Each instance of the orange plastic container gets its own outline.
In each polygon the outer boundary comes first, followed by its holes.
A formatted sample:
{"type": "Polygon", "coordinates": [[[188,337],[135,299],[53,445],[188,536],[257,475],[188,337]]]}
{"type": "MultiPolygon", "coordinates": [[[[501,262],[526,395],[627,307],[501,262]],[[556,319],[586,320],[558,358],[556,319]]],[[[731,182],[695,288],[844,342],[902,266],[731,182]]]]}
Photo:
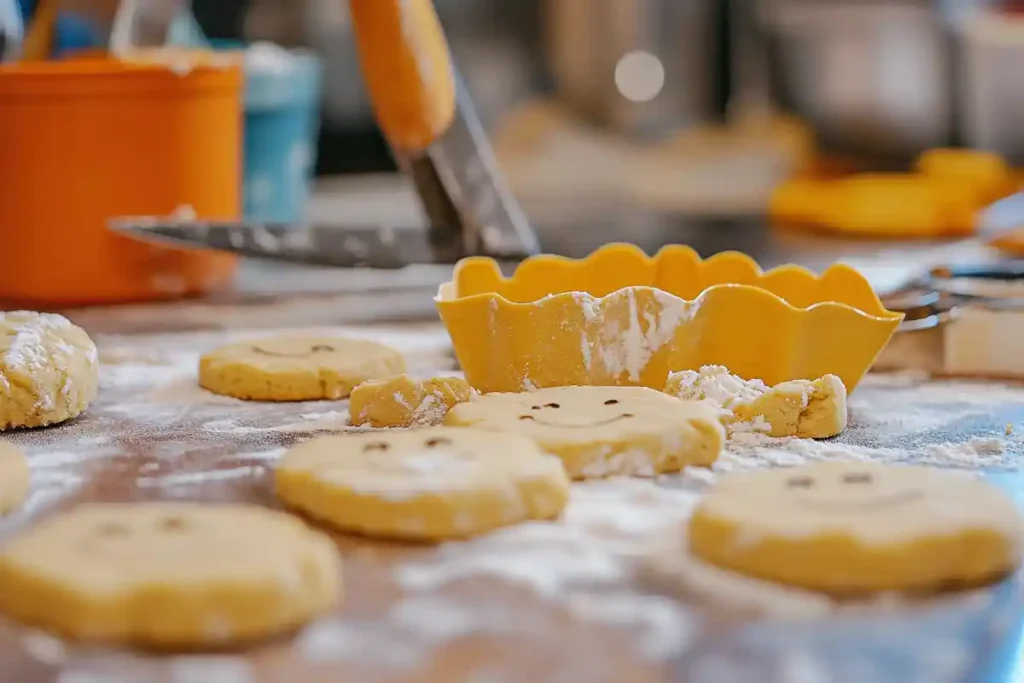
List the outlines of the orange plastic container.
{"type": "Polygon", "coordinates": [[[0,65],[0,280],[0,301],[35,307],[82,305],[172,298],[209,291],[230,282],[237,260],[231,255],[155,246],[107,230],[108,218],[123,215],[166,215],[188,206],[201,218],[238,219],[241,207],[243,71],[236,65],[198,65],[184,72],[160,65],[91,58],[65,61],[0,65]]]}

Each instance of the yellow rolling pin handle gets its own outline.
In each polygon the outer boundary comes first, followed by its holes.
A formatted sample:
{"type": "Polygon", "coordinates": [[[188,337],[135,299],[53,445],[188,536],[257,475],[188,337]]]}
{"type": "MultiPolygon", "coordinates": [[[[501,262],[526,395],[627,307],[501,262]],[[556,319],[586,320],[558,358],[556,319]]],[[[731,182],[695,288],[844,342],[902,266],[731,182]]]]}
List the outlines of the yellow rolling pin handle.
{"type": "Polygon", "coordinates": [[[453,67],[449,48],[431,0],[348,0],[362,73],[377,121],[390,145],[398,152],[414,153],[424,151],[447,130],[454,118],[456,93],[453,67]]]}
{"type": "Polygon", "coordinates": [[[54,0],[39,0],[23,42],[21,61],[44,61],[50,59],[52,53],[55,28],[58,12],[58,2],[54,0]]]}

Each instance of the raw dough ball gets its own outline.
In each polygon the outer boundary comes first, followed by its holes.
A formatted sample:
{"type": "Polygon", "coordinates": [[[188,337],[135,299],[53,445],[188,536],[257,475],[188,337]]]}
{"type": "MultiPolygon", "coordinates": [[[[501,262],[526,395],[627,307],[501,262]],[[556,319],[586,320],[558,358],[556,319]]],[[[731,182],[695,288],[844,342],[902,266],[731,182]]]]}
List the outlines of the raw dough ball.
{"type": "Polygon", "coordinates": [[[730,373],[724,366],[703,366],[700,371],[686,370],[670,374],[664,392],[685,400],[700,400],[709,402],[723,411],[722,418],[727,427],[741,427],[762,431],[774,437],[827,438],[841,433],[847,426],[846,387],[836,375],[827,375],[815,380],[793,380],[769,387],[759,380],[746,380],[730,373]]]}
{"type": "Polygon", "coordinates": [[[502,526],[529,520],[544,520],[558,517],[569,500],[569,483],[558,459],[543,453],[527,438],[478,430],[435,427],[423,429],[324,437],[295,446],[284,455],[276,470],[276,492],[283,501],[342,530],[376,536],[425,540],[439,540],[480,534],[502,526]]]}
{"type": "Polygon", "coordinates": [[[696,402],[685,402],[645,387],[619,387],[573,386],[542,389],[534,392],[487,394],[452,408],[445,420],[446,425],[472,427],[526,436],[532,439],[543,449],[560,457],[570,477],[576,479],[606,476],[616,474],[645,476],[678,471],[688,465],[708,466],[717,459],[726,437],[715,408],[696,402]]]}
{"type": "Polygon", "coordinates": [[[26,459],[19,449],[8,442],[0,441],[0,514],[6,513],[20,505],[29,490],[30,472],[26,459]]]}
{"type": "Polygon", "coordinates": [[[852,595],[883,591],[929,591],[952,584],[971,585],[987,582],[1010,571],[1020,561],[1022,525],[1013,501],[989,484],[967,476],[924,467],[905,467],[834,461],[799,467],[727,475],[703,497],[690,520],[689,535],[691,552],[711,564],[751,576],[837,595],[852,595]]]}
{"type": "Polygon", "coordinates": [[[98,358],[96,346],[85,332],[60,315],[22,311],[0,312],[0,429],[15,427],[35,427],[62,422],[81,414],[96,396],[98,385],[98,358]]]}
{"type": "Polygon", "coordinates": [[[297,337],[261,339],[221,347],[204,355],[199,364],[199,382],[201,386],[215,393],[251,400],[278,401],[295,401],[346,398],[355,386],[366,380],[386,378],[405,372],[405,358],[396,350],[372,341],[334,338],[297,337]]]}
{"type": "Polygon", "coordinates": [[[352,425],[367,425],[377,428],[440,425],[451,406],[472,399],[473,390],[465,380],[457,377],[445,377],[422,380],[414,380],[403,374],[388,380],[373,380],[362,383],[352,390],[349,407],[352,425]]]}
{"type": "Polygon", "coordinates": [[[165,647],[224,645],[287,631],[332,607],[340,599],[340,558],[332,541],[292,516],[254,506],[203,506],[187,503],[145,503],[141,504],[90,504],[44,521],[7,544],[0,558],[0,610],[12,617],[74,638],[165,647]]]}

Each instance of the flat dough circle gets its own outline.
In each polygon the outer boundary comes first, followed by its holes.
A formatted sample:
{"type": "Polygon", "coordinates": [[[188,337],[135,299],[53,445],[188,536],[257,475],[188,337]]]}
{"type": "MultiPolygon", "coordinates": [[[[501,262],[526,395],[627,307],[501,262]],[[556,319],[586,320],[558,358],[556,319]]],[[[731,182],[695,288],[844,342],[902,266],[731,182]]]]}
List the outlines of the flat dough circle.
{"type": "Polygon", "coordinates": [[[86,333],[61,315],[23,311],[0,312],[0,429],[42,426],[62,422],[80,415],[96,397],[98,386],[98,356],[96,346],[86,333]]]}
{"type": "Polygon", "coordinates": [[[701,499],[689,523],[690,552],[712,565],[751,576],[836,595],[852,595],[890,591],[914,592],[932,590],[952,584],[977,585],[1003,575],[1017,565],[1021,551],[1022,523],[1013,501],[996,488],[980,480],[954,473],[923,467],[885,466],[871,463],[830,461],[806,466],[736,474],[725,477],[701,499]]]}
{"type": "Polygon", "coordinates": [[[146,503],[138,504],[89,504],[46,520],[9,542],[0,556],[0,610],[11,617],[77,639],[167,647],[225,645],[287,631],[334,606],[340,596],[340,561],[334,542],[290,515],[254,506],[177,503],[146,503]]]}
{"type": "Polygon", "coordinates": [[[640,387],[573,387],[549,388],[531,392],[487,394],[452,408],[445,419],[445,425],[462,426],[523,435],[533,439],[542,449],[560,456],[570,477],[576,479],[599,477],[616,474],[645,476],[678,471],[688,465],[710,465],[717,459],[725,439],[724,429],[714,408],[699,402],[682,401],[652,389],[640,387]]]}
{"type": "Polygon", "coordinates": [[[478,430],[436,427],[421,429],[321,437],[294,447],[284,455],[276,470],[276,492],[284,502],[339,529],[373,536],[425,540],[468,537],[517,522],[557,518],[569,500],[569,482],[558,459],[542,452],[527,438],[478,430]]]}
{"type": "Polygon", "coordinates": [[[404,357],[396,350],[372,341],[336,338],[290,337],[284,338],[257,339],[218,348],[202,356],[199,366],[199,384],[210,391],[242,399],[270,401],[295,401],[346,398],[355,386],[366,380],[387,378],[404,372],[406,368],[404,357]]]}
{"type": "Polygon", "coordinates": [[[26,458],[18,448],[8,442],[0,441],[0,514],[4,514],[16,508],[24,499],[29,489],[30,471],[26,458]]]}

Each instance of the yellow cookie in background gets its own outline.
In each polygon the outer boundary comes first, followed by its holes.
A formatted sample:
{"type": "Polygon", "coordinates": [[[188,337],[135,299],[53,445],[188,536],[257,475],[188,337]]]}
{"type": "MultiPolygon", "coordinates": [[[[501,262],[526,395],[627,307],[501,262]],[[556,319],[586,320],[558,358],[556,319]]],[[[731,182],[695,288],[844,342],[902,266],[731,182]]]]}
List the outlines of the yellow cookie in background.
{"type": "Polygon", "coordinates": [[[0,312],[0,429],[43,426],[65,421],[81,414],[95,398],[98,390],[98,356],[96,346],[86,333],[61,315],[23,311],[0,312]]]}
{"type": "Polygon", "coordinates": [[[475,392],[464,379],[456,377],[444,377],[421,380],[414,380],[403,374],[390,379],[363,382],[352,390],[349,407],[352,424],[359,426],[366,425],[377,428],[438,425],[442,422],[449,409],[456,404],[470,400],[475,392]]]}
{"type": "Polygon", "coordinates": [[[689,549],[695,556],[717,567],[758,578],[841,596],[893,591],[924,592],[956,585],[979,585],[1009,573],[1021,560],[1022,522],[1013,501],[994,486],[964,474],[923,467],[885,466],[871,463],[831,461],[806,466],[728,475],[706,494],[696,508],[689,525],[689,549]]]}
{"type": "Polygon", "coordinates": [[[716,460],[725,440],[725,432],[715,409],[699,402],[682,401],[652,389],[641,387],[570,386],[543,389],[531,392],[486,394],[452,408],[445,419],[445,425],[476,428],[529,437],[544,450],[560,457],[570,478],[578,479],[619,475],[651,476],[661,473],[680,471],[686,465],[708,466],[716,460]]]}
{"type": "Polygon", "coordinates": [[[335,338],[290,337],[262,339],[228,345],[214,350],[201,357],[199,367],[199,384],[209,391],[241,399],[269,401],[296,401],[346,398],[355,386],[367,380],[388,378],[406,371],[405,359],[398,351],[373,341],[335,338]]]}
{"type": "Polygon", "coordinates": [[[666,384],[665,393],[686,400],[706,401],[722,410],[722,419],[728,428],[744,427],[744,431],[761,431],[773,437],[829,438],[840,433],[847,427],[847,392],[842,380],[832,374],[813,380],[793,380],[769,387],[759,380],[747,380],[732,374],[724,366],[704,366],[699,371],[687,370],[671,373],[666,384]]]}
{"type": "Polygon", "coordinates": [[[8,542],[0,556],[0,611],[15,619],[76,639],[158,647],[222,646],[289,631],[333,607],[340,598],[340,559],[332,540],[289,515],[255,506],[178,503],[143,503],[139,504],[88,504],[46,520],[8,542]]]}
{"type": "Polygon", "coordinates": [[[9,512],[22,503],[29,489],[30,477],[29,466],[22,452],[14,445],[4,441],[0,441],[0,515],[9,512]]]}
{"type": "Polygon", "coordinates": [[[542,452],[527,438],[477,430],[434,427],[422,429],[321,437],[290,448],[277,465],[275,483],[277,495],[288,504],[339,529],[371,536],[433,541],[477,535],[503,526],[531,520],[545,520],[559,517],[569,499],[569,483],[558,459],[542,452]]]}

